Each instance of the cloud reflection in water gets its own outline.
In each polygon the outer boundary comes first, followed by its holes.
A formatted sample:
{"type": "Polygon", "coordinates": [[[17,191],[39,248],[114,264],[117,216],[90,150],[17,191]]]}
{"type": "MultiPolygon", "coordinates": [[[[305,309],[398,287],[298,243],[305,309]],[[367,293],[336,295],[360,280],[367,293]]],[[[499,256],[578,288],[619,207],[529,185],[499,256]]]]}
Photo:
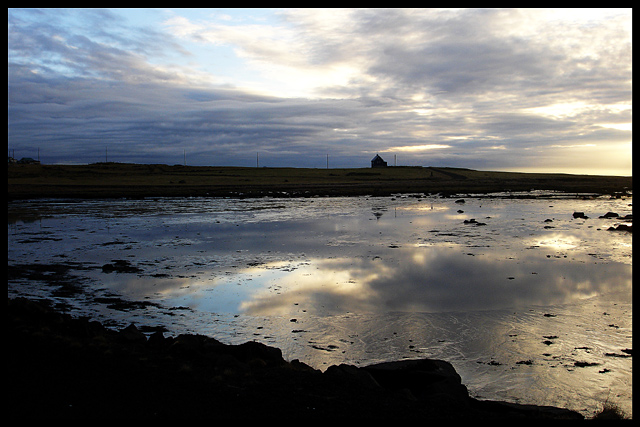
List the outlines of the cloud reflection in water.
{"type": "MultiPolygon", "coordinates": [[[[97,279],[110,289],[134,299],[159,299],[170,305],[186,306],[211,313],[245,313],[251,315],[282,315],[302,309],[319,316],[343,313],[436,312],[501,309],[565,303],[603,293],[617,293],[631,299],[631,239],[605,231],[610,222],[597,218],[597,214],[612,210],[625,214],[631,203],[612,200],[580,201],[580,209],[588,212],[595,220],[574,220],[575,200],[539,200],[467,199],[463,205],[447,199],[377,198],[290,199],[286,200],[266,199],[248,201],[226,200],[162,201],[161,206],[146,201],[147,215],[139,217],[140,206],[119,205],[121,210],[134,209],[101,233],[83,233],[80,239],[63,241],[65,246],[80,241],[82,257],[105,262],[116,257],[128,257],[146,264],[144,277],[108,276],[98,273],[97,279]],[[113,242],[116,230],[121,241],[132,242],[124,253],[103,242],[113,242]],[[488,223],[483,228],[465,224],[472,217],[488,223]]],[[[81,205],[81,214],[91,219],[105,208],[100,202],[88,202],[81,205]]],[[[49,221],[49,227],[59,226],[61,235],[75,223],[72,217],[68,224],[61,215],[60,224],[49,221]]],[[[74,254],[76,248],[68,247],[65,253],[74,254]]],[[[54,255],[62,249],[52,246],[54,255]]],[[[74,203],[68,209],[79,209],[74,203]]]]}
{"type": "MultiPolygon", "coordinates": [[[[527,397],[529,403],[571,405],[581,410],[599,405],[609,395],[617,395],[624,410],[631,409],[631,359],[605,356],[631,346],[632,235],[606,231],[616,221],[598,217],[611,210],[623,215],[631,214],[631,200],[605,199],[514,200],[495,198],[467,199],[463,205],[449,198],[397,198],[342,198],[234,200],[208,199],[93,201],[65,204],[42,203],[51,215],[35,223],[9,224],[9,264],[39,263],[44,259],[98,266],[121,258],[144,270],[140,273],[103,273],[100,268],[77,271],[94,279],[85,291],[105,298],[77,300],[84,316],[105,313],[105,318],[154,326],[165,323],[171,331],[204,333],[234,344],[256,339],[281,349],[288,360],[298,359],[319,368],[341,363],[365,364],[411,357],[431,357],[454,361],[468,387],[488,398],[527,397]],[[158,304],[120,313],[102,306],[115,296],[158,304]],[[587,359],[603,366],[576,370],[573,362],[587,359]],[[561,337],[551,348],[542,342],[545,334],[561,337]],[[487,224],[480,227],[463,223],[473,217],[487,224]],[[572,218],[575,210],[585,211],[589,220],[572,218]],[[535,360],[532,366],[517,365],[518,360],[535,360]],[[551,310],[557,317],[543,317],[551,310]],[[500,366],[485,363],[499,360],[500,366]],[[598,372],[606,366],[607,375],[598,372]]],[[[53,288],[35,282],[29,288],[21,281],[9,281],[10,293],[50,296],[53,288]]]]}
{"type": "Polygon", "coordinates": [[[498,259],[484,255],[474,256],[462,253],[459,249],[427,247],[396,248],[393,258],[354,258],[316,259],[283,277],[278,278],[282,291],[277,294],[268,290],[256,293],[251,300],[242,302],[241,307],[246,314],[257,315],[285,314],[295,304],[313,314],[328,315],[349,312],[437,312],[499,309],[535,305],[564,304],[601,293],[631,293],[631,266],[617,263],[598,264],[585,261],[575,261],[535,254],[523,259],[498,259]]]}

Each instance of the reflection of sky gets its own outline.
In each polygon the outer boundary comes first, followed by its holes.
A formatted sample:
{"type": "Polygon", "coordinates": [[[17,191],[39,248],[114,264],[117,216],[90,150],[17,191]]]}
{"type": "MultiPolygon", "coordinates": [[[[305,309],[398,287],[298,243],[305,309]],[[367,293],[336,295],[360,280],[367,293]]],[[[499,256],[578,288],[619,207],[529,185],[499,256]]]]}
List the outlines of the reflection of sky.
{"type": "Polygon", "coordinates": [[[436,312],[517,308],[524,306],[566,303],[603,293],[631,293],[631,266],[614,263],[605,265],[577,262],[537,255],[532,255],[526,259],[510,260],[467,255],[452,249],[421,248],[396,249],[393,259],[377,258],[347,258],[315,260],[284,277],[278,278],[282,291],[276,295],[269,291],[259,293],[250,300],[241,303],[245,313],[258,315],[283,314],[295,304],[314,314],[338,314],[348,312],[436,312]]]}
{"type": "MultiPolygon", "coordinates": [[[[598,406],[609,394],[618,396],[625,411],[631,408],[631,360],[604,356],[631,347],[632,234],[606,231],[616,220],[597,218],[610,210],[621,215],[631,214],[631,199],[512,200],[465,197],[465,204],[446,198],[359,198],[269,199],[180,199],[91,201],[68,203],[30,202],[9,206],[8,264],[72,262],[94,268],[73,270],[73,274],[89,276],[84,294],[63,302],[83,314],[126,324],[165,325],[171,331],[204,333],[234,344],[256,339],[281,348],[287,360],[298,359],[320,369],[339,363],[363,364],[417,357],[435,357],[453,362],[467,386],[485,398],[527,399],[526,403],[559,405],[581,410],[598,406]],[[113,296],[160,305],[122,312],[109,308],[91,296],[113,296]],[[143,271],[131,274],[101,272],[100,266],[115,259],[126,260],[143,271]],[[574,369],[577,359],[602,363],[591,370],[574,369]],[[551,347],[541,343],[547,334],[560,337],[551,347]],[[573,211],[583,211],[590,219],[573,219],[573,211]],[[469,218],[484,222],[484,226],[464,224],[469,218]],[[534,359],[532,366],[516,365],[519,360],[534,359]],[[501,366],[488,365],[488,360],[497,360],[501,366]],[[597,372],[604,368],[611,370],[605,375],[597,372]],[[558,317],[543,317],[550,311],[558,317]]],[[[9,281],[9,293],[57,299],[54,286],[9,281]]]]}
{"type": "Polygon", "coordinates": [[[119,202],[106,211],[99,201],[58,206],[60,215],[42,222],[18,227],[10,232],[10,260],[46,253],[98,263],[124,258],[143,267],[143,275],[96,275],[106,287],[133,299],[162,299],[168,304],[196,307],[209,312],[283,315],[295,308],[319,315],[352,312],[436,312],[506,308],[537,304],[557,304],[608,292],[631,294],[631,237],[605,231],[611,222],[596,217],[614,209],[625,215],[631,204],[623,201],[465,199],[464,203],[438,198],[344,198],[231,200],[217,199],[172,200],[119,202]],[[21,240],[20,233],[31,236],[45,234],[52,239],[35,243],[39,250],[21,240]],[[577,205],[594,219],[577,221],[571,216],[577,205]],[[470,218],[486,223],[483,227],[463,223],[470,218]]]}

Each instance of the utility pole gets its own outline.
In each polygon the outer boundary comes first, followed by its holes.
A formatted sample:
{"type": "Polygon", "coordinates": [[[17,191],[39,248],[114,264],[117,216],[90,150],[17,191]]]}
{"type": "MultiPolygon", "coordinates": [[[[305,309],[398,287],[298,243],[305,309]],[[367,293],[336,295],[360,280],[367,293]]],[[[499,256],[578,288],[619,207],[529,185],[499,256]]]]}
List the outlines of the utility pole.
{"type": "Polygon", "coordinates": [[[184,161],[183,159],[184,163],[184,166],[186,166],[186,149],[183,149],[183,153],[184,161]]]}
{"type": "Polygon", "coordinates": [[[329,169],[329,156],[327,153],[327,160],[326,165],[327,163],[327,169],[329,169]]]}
{"type": "Polygon", "coordinates": [[[257,152],[256,161],[256,167],[259,168],[259,152],[257,152]]]}

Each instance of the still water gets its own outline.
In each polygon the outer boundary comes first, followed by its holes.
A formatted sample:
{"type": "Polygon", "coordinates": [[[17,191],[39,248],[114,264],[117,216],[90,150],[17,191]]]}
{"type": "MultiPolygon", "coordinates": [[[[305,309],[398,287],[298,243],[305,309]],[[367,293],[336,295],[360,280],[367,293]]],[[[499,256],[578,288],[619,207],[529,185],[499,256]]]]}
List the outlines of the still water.
{"type": "Polygon", "coordinates": [[[361,366],[383,361],[425,357],[444,359],[453,364],[473,397],[566,407],[590,416],[607,400],[632,416],[632,238],[630,232],[608,231],[632,213],[632,197],[562,197],[557,194],[540,194],[535,198],[462,196],[451,198],[411,195],[389,197],[220,199],[216,198],[70,201],[52,200],[9,203],[8,239],[9,295],[53,299],[78,315],[89,316],[118,328],[133,322],[140,327],[166,326],[166,334],[201,333],[235,345],[253,339],[281,349],[286,360],[296,359],[322,370],[333,364],[346,363],[361,366]],[[52,280],[54,266],[65,266],[63,280],[52,280]],[[617,213],[619,218],[598,218],[609,212],[617,213]],[[583,212],[589,218],[574,218],[575,211],[583,212]],[[114,304],[122,300],[137,304],[114,304]],[[40,274],[31,274],[38,265],[40,274]]]}

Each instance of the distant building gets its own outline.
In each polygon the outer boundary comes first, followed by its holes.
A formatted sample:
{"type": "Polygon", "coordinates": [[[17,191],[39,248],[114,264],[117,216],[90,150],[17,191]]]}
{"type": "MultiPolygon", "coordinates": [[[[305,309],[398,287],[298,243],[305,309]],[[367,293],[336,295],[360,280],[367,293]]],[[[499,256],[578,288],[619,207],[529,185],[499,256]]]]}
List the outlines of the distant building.
{"type": "Polygon", "coordinates": [[[385,167],[387,166],[387,162],[385,161],[377,154],[371,161],[371,166],[372,168],[379,167],[385,167]]]}

